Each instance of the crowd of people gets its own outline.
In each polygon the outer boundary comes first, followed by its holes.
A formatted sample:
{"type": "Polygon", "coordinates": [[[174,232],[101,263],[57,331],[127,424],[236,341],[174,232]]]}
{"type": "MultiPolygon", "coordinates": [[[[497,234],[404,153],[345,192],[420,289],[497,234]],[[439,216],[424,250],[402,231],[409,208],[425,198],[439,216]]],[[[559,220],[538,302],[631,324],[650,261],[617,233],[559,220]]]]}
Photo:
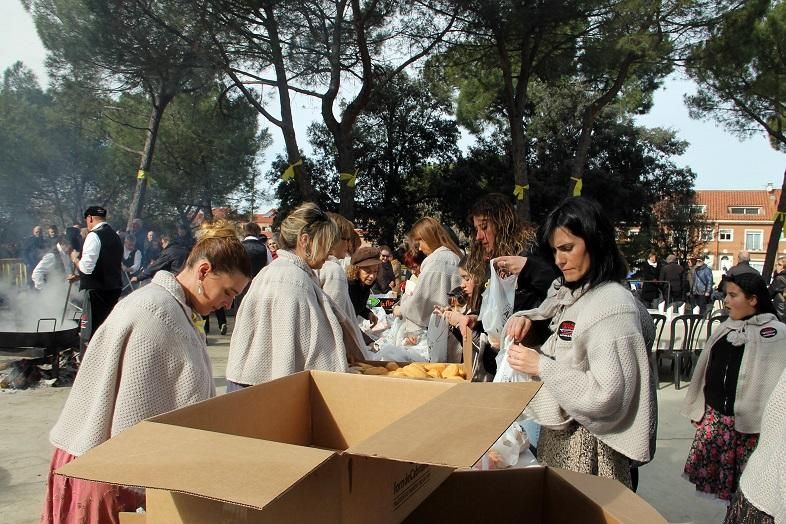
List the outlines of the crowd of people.
{"type": "MultiPolygon", "coordinates": [[[[483,195],[467,213],[473,233],[463,250],[454,231],[434,217],[422,217],[409,230],[403,250],[363,244],[352,222],[309,202],[296,207],[281,223],[274,245],[259,243],[259,231],[247,224],[242,237],[228,223],[205,224],[181,265],[160,266],[149,284],[121,299],[123,307],[113,308],[91,339],[65,407],[49,438],[55,447],[42,522],[117,522],[118,511],[133,511],[145,501],[139,490],[54,476],[54,470],[145,418],[215,396],[205,337],[205,316],[237,304],[226,372],[228,393],[305,370],[345,371],[377,350],[368,327],[394,318],[401,326],[404,349],[421,340],[435,316],[445,320],[454,340],[447,357],[449,362],[461,362],[460,340],[472,336],[474,381],[537,380],[543,385],[523,415],[539,429],[535,452],[541,464],[614,479],[635,490],[639,467],[653,460],[657,430],[656,359],[652,358],[655,329],[646,306],[624,281],[630,270],[617,245],[614,227],[597,202],[579,196],[564,200],[535,228],[521,223],[509,199],[501,194],[483,195]],[[506,307],[492,307],[489,292],[497,280],[514,279],[516,289],[506,307]],[[370,295],[388,294],[399,299],[389,316],[369,307],[370,295]]],[[[683,411],[698,429],[684,472],[697,489],[731,502],[726,522],[782,522],[786,515],[786,455],[781,444],[786,437],[786,350],[786,326],[777,320],[772,298],[761,275],[731,273],[723,282],[728,319],[715,328],[697,362],[683,411]]],[[[108,262],[130,268],[138,261],[110,236],[103,207],[85,212],[90,230],[77,265],[80,277],[103,272],[108,262]],[[90,254],[96,243],[100,247],[91,267],[90,254]]],[[[96,301],[108,304],[109,294],[96,294],[96,301]]],[[[701,281],[700,261],[692,282],[701,281]]]]}

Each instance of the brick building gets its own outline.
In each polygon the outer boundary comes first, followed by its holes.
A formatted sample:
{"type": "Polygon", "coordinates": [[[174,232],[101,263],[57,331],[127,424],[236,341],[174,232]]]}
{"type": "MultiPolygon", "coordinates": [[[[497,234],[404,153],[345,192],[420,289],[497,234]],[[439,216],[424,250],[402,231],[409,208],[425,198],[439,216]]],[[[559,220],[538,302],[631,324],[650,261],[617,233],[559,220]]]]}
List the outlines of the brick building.
{"type": "MultiPolygon", "coordinates": [[[[706,263],[714,270],[721,272],[737,263],[737,253],[743,250],[749,251],[751,255],[751,265],[761,272],[763,266],[772,225],[781,191],[769,185],[767,189],[757,190],[696,190],[697,211],[705,215],[708,225],[702,236],[705,243],[701,250],[705,256],[706,263]]],[[[778,251],[778,255],[786,255],[786,239],[781,235],[778,251]]]]}

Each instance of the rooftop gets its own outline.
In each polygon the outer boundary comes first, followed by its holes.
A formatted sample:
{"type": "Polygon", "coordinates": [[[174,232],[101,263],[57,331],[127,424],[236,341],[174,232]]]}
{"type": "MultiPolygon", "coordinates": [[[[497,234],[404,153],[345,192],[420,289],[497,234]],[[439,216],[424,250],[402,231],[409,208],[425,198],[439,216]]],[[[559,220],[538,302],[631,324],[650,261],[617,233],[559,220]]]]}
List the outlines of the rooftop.
{"type": "Polygon", "coordinates": [[[706,206],[705,214],[709,220],[730,220],[747,221],[756,220],[771,222],[776,211],[780,194],[780,189],[740,190],[705,190],[697,189],[696,194],[697,204],[706,206]],[[736,208],[737,213],[731,213],[730,208],[736,208]]]}

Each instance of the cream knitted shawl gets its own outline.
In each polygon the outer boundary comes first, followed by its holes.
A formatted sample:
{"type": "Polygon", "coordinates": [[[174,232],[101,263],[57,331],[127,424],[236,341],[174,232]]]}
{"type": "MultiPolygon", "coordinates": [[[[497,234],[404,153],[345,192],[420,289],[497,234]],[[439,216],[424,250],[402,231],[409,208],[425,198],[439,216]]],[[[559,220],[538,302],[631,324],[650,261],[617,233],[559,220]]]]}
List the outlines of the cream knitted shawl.
{"type": "Polygon", "coordinates": [[[704,391],[707,368],[714,344],[720,339],[731,333],[744,341],[744,350],[738,377],[734,407],[735,429],[743,433],[759,433],[763,409],[782,372],[786,367],[786,325],[778,321],[773,314],[763,313],[744,320],[736,320],[728,319],[716,327],[705,346],[697,361],[692,380],[685,397],[682,414],[694,421],[699,421],[703,417],[705,409],[704,391]]]}
{"type": "Polygon", "coordinates": [[[763,412],[760,436],[756,449],[750,457],[740,480],[740,488],[746,497],[755,507],[773,517],[776,524],[786,524],[786,370],[781,375],[763,412]]]}
{"type": "Polygon", "coordinates": [[[615,282],[607,282],[587,290],[581,289],[573,291],[555,281],[546,299],[537,309],[514,313],[513,317],[526,316],[533,320],[551,319],[550,327],[553,334],[540,348],[546,356],[540,358],[540,377],[544,385],[525,411],[546,427],[559,428],[574,420],[589,430],[594,436],[625,456],[637,462],[648,462],[651,457],[650,437],[655,425],[655,402],[646,343],[642,333],[642,321],[636,299],[624,286],[615,282]]]}
{"type": "Polygon", "coordinates": [[[369,357],[362,333],[357,322],[357,317],[349,295],[347,276],[338,259],[331,255],[323,265],[321,269],[315,271],[319,279],[322,290],[332,301],[336,315],[340,317],[348,333],[354,340],[355,345],[363,351],[365,357],[369,357]]]}
{"type": "Polygon", "coordinates": [[[118,304],[92,338],[62,413],[50,434],[50,440],[53,445],[73,455],[78,456],[144,419],[208,399],[215,395],[211,364],[207,353],[204,335],[196,330],[191,321],[191,309],[187,306],[183,289],[171,273],[160,270],[148,285],[132,293],[118,304]]]}
{"type": "Polygon", "coordinates": [[[427,328],[435,305],[446,305],[448,300],[448,293],[460,285],[461,281],[458,271],[459,256],[444,246],[437,249],[427,256],[422,264],[413,295],[404,295],[401,300],[400,311],[406,322],[406,333],[417,333],[427,328]]]}
{"type": "Polygon", "coordinates": [[[229,380],[242,384],[254,385],[305,370],[348,371],[347,351],[353,352],[351,337],[345,337],[341,319],[320,287],[320,283],[312,269],[299,256],[279,248],[277,259],[257,273],[239,308],[231,340],[226,375],[229,380]]]}

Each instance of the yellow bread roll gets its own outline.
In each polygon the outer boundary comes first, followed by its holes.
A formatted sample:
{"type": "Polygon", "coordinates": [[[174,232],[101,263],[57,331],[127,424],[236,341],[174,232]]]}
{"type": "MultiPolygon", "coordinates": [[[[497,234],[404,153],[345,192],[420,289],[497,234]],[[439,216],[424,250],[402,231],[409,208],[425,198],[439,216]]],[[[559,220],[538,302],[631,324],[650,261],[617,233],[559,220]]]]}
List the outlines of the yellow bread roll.
{"type": "Polygon", "coordinates": [[[459,366],[456,364],[450,364],[445,367],[441,374],[442,378],[447,378],[459,375],[459,366]]]}
{"type": "Polygon", "coordinates": [[[421,367],[410,364],[401,369],[406,376],[416,378],[427,378],[429,377],[425,370],[421,367]]]}
{"type": "Polygon", "coordinates": [[[395,362],[389,362],[385,364],[385,368],[389,370],[390,371],[394,371],[400,368],[400,366],[395,362]]]}

